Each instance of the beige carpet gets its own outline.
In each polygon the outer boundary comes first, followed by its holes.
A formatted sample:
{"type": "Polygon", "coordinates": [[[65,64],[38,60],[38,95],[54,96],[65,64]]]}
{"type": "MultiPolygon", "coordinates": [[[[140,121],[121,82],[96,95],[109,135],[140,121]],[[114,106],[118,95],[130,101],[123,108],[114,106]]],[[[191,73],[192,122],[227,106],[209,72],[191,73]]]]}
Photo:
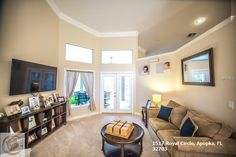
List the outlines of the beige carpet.
{"type": "Polygon", "coordinates": [[[106,124],[111,121],[116,119],[125,120],[130,122],[134,122],[138,124],[144,128],[145,133],[143,141],[143,150],[142,157],[159,157],[156,153],[152,151],[152,141],[150,136],[147,130],[144,126],[142,122],[140,117],[128,114],[100,114],[97,115],[68,122],[66,126],[64,126],[35,146],[32,150],[31,157],[102,157],[104,156],[101,150],[102,141],[100,133],[100,129],[106,124]]]}

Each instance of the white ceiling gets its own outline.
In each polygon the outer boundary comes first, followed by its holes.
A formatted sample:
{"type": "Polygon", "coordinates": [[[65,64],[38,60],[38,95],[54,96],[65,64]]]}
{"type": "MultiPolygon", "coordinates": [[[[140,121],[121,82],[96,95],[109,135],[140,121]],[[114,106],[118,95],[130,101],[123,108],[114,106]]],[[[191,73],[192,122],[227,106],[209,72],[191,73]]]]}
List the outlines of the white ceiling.
{"type": "Polygon", "coordinates": [[[226,18],[229,17],[231,12],[230,7],[230,0],[54,0],[55,3],[59,10],[68,16],[93,29],[101,33],[108,32],[114,32],[139,31],[139,46],[145,49],[150,55],[167,52],[175,50],[194,38],[186,38],[188,33],[195,32],[199,35],[217,24],[226,18]],[[202,16],[207,18],[206,22],[199,26],[193,25],[193,21],[197,18],[202,16]]]}

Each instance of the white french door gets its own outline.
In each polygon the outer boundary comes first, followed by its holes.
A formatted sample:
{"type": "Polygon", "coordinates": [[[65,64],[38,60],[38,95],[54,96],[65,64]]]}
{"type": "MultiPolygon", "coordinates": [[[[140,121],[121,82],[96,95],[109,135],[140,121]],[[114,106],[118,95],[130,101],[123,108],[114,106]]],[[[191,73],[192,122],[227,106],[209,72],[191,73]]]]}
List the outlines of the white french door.
{"type": "Polygon", "coordinates": [[[125,112],[130,113],[132,110],[132,74],[130,73],[102,73],[101,76],[101,106],[102,112],[125,112]]]}

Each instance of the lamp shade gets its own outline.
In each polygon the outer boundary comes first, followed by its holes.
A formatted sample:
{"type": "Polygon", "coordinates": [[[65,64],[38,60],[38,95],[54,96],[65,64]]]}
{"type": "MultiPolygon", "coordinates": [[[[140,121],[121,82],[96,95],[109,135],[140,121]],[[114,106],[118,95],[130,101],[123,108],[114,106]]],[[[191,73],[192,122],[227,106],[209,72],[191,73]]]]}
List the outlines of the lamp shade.
{"type": "Polygon", "coordinates": [[[159,94],[153,94],[152,97],[152,101],[156,108],[158,105],[158,103],[162,102],[161,101],[161,95],[159,94]]]}

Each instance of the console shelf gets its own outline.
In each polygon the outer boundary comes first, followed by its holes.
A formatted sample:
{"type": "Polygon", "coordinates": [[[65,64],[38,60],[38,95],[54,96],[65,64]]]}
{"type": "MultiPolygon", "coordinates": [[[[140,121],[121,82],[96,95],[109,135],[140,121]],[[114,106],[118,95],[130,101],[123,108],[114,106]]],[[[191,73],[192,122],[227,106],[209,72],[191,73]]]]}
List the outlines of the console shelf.
{"type": "Polygon", "coordinates": [[[67,123],[67,119],[66,102],[62,102],[64,103],[52,103],[51,106],[52,107],[42,108],[36,111],[34,111],[24,115],[18,115],[17,117],[9,119],[10,118],[5,118],[1,120],[0,121],[0,132],[10,132],[10,127],[12,128],[14,132],[24,133],[25,135],[25,146],[26,148],[30,148],[34,146],[49,135],[56,131],[56,130],[67,123]],[[28,124],[29,126],[29,117],[34,116],[36,124],[37,125],[29,129],[28,124]],[[42,134],[43,128],[47,128],[45,129],[47,130],[45,134],[42,134]],[[32,137],[32,135],[36,138],[29,142],[30,137],[32,137]]]}

